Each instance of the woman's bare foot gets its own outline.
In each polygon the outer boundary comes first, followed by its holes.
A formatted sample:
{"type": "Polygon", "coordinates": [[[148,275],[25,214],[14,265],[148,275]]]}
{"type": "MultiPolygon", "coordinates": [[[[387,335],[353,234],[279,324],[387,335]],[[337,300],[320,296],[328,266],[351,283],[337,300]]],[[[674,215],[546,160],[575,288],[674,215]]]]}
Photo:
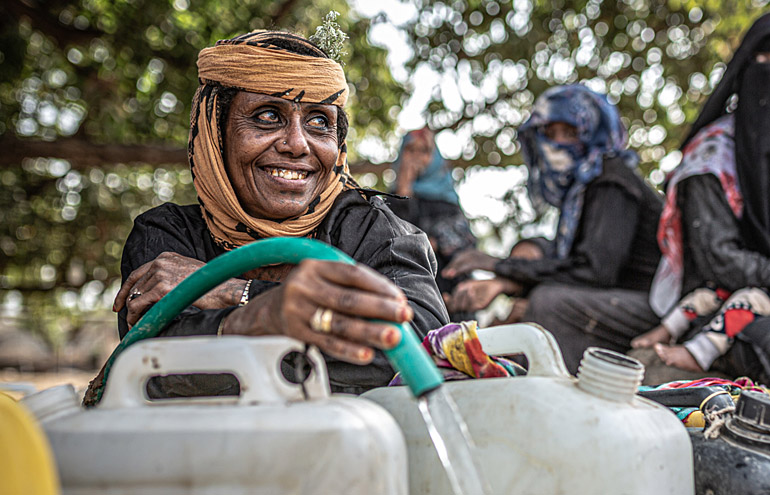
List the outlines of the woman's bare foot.
{"type": "Polygon", "coordinates": [[[651,330],[632,339],[630,344],[632,348],[649,348],[658,343],[662,343],[667,344],[671,342],[671,335],[664,325],[659,325],[651,330]]]}
{"type": "Polygon", "coordinates": [[[671,346],[658,343],[654,345],[654,350],[663,362],[668,366],[676,367],[684,370],[698,372],[705,372],[703,370],[689,351],[682,345],[675,345],[671,346]]]}

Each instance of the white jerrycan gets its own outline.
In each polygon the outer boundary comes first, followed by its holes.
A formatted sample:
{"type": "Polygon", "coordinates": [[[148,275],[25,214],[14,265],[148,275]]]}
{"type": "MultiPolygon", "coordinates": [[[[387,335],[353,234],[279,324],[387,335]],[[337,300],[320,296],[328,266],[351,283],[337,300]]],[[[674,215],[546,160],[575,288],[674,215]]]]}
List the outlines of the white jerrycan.
{"type": "MultiPolygon", "coordinates": [[[[529,374],[523,377],[457,381],[443,384],[456,403],[474,441],[481,466],[494,494],[537,495],[623,495],[691,495],[694,491],[692,450],[686,429],[667,408],[634,395],[643,375],[643,366],[637,361],[612,351],[594,348],[586,352],[577,379],[568,375],[558,347],[551,334],[537,325],[515,324],[482,329],[477,332],[483,349],[489,355],[503,355],[524,352],[529,360],[529,374]]],[[[409,482],[411,495],[451,493],[451,489],[414,400],[405,387],[376,388],[363,396],[383,406],[395,417],[406,437],[409,459],[409,482]]]]}
{"type": "Polygon", "coordinates": [[[317,349],[307,352],[313,369],[303,388],[286,380],[280,372],[281,359],[292,351],[303,352],[305,345],[284,337],[241,337],[197,338],[149,339],[131,346],[116,359],[101,402],[92,409],[81,409],[72,387],[51,389],[25,398],[25,405],[37,415],[53,449],[65,495],[116,495],[361,494],[407,494],[406,448],[402,434],[392,417],[377,404],[347,396],[330,396],[326,365],[317,349]],[[232,373],[240,382],[241,396],[148,401],[145,394],[146,381],[153,376],[186,373],[232,373]]]}

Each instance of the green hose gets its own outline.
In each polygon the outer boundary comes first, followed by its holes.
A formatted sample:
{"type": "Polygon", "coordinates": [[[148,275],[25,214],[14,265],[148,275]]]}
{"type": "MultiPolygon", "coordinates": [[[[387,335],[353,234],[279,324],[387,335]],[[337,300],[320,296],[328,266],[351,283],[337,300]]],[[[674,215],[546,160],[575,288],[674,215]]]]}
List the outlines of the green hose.
{"type": "MultiPolygon", "coordinates": [[[[113,352],[105,364],[101,383],[96,390],[96,403],[100,400],[111,368],[117,356],[129,346],[138,341],[157,336],[180,312],[214,287],[228,279],[262,266],[285,263],[296,264],[305,259],[316,259],[355,264],[354,260],[340,250],[318,241],[302,238],[271,238],[246,245],[215,258],[189,276],[159,301],[132,327],[113,352]]],[[[384,352],[394,369],[400,372],[413,394],[418,397],[438,387],[443,381],[443,377],[420,343],[409,323],[393,324],[403,334],[400,343],[395,347],[384,352]]]]}

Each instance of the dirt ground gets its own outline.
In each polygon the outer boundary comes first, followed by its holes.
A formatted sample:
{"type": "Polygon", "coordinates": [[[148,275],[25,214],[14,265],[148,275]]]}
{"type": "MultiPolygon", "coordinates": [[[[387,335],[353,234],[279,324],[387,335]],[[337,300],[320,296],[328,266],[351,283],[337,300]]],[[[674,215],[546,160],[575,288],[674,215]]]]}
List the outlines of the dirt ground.
{"type": "Polygon", "coordinates": [[[43,390],[58,385],[67,384],[71,384],[81,397],[88,384],[97,374],[99,370],[87,371],[72,369],[65,369],[54,372],[22,372],[12,369],[0,370],[0,391],[7,393],[17,399],[34,392],[43,390]]]}

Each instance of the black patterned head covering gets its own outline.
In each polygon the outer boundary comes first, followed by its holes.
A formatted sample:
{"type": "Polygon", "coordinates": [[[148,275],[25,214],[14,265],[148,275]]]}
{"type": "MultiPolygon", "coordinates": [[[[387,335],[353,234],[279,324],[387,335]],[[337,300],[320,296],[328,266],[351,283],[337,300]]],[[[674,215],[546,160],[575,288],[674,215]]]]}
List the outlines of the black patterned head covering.
{"type": "Polygon", "coordinates": [[[188,154],[194,182],[205,221],[215,241],[227,249],[244,245],[256,239],[280,236],[297,237],[310,235],[323,220],[336,198],[343,190],[355,188],[356,184],[350,175],[346,159],[346,142],[341,143],[335,165],[322,192],[309,205],[307,210],[297,217],[275,221],[251,216],[243,210],[229,179],[224,163],[217,100],[219,87],[226,87],[273,96],[293,101],[335,105],[342,108],[347,100],[348,88],[342,68],[338,63],[328,58],[321,50],[304,38],[287,33],[271,31],[258,31],[219,42],[215,46],[202,49],[197,62],[201,85],[195,93],[192,106],[188,154]],[[294,51],[288,50],[286,46],[299,47],[294,51]]]}

